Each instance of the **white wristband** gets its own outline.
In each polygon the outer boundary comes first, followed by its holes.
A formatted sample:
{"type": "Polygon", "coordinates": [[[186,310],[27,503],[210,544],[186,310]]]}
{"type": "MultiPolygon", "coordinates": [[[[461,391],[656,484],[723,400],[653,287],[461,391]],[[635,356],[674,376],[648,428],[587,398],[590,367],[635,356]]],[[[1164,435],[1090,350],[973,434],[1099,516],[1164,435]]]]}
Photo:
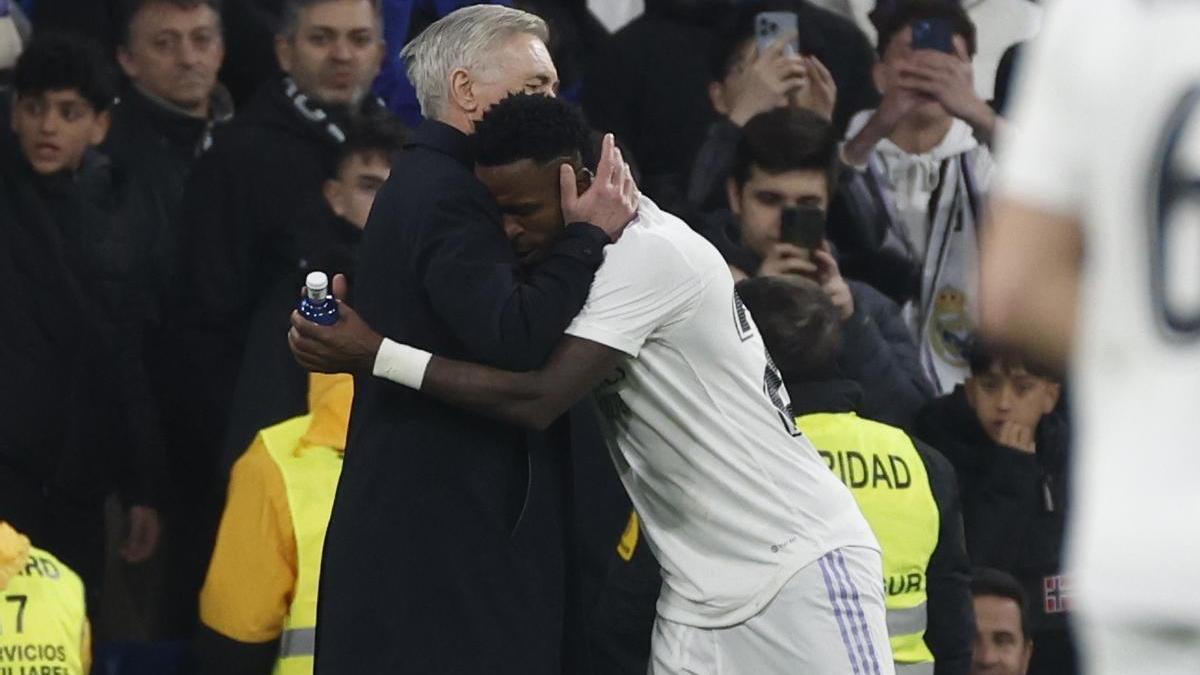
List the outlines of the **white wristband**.
{"type": "Polygon", "coordinates": [[[429,363],[432,357],[431,353],[384,338],[377,353],[372,372],[376,376],[415,390],[420,390],[429,363]]]}

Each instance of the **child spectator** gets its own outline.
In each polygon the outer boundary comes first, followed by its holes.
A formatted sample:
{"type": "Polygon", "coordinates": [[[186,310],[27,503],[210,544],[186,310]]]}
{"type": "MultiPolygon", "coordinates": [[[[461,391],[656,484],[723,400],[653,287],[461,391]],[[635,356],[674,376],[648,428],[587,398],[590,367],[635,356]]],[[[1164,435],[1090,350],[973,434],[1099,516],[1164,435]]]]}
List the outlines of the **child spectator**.
{"type": "Polygon", "coordinates": [[[917,436],[941,449],[955,467],[960,482],[967,548],[973,563],[1009,572],[1021,582],[1028,597],[1035,599],[1029,625],[1039,645],[1030,673],[1068,674],[1074,672],[1075,659],[1067,633],[1067,616],[1070,606],[1070,585],[1061,573],[1063,534],[1067,505],[1068,425],[1063,415],[1056,411],[1062,386],[1052,378],[1020,360],[987,351],[972,341],[967,350],[971,374],[964,385],[930,404],[917,419],[917,436]]]}
{"type": "Polygon", "coordinates": [[[978,268],[977,226],[981,196],[990,183],[993,163],[988,149],[998,118],[974,90],[971,60],[976,50],[975,27],[959,4],[945,0],[917,0],[898,9],[881,27],[874,79],[884,98],[877,110],[861,113],[851,121],[841,157],[854,171],[846,207],[871,244],[846,268],[852,275],[864,271],[862,277],[905,305],[907,322],[920,347],[922,364],[939,393],[947,393],[965,377],[967,364],[961,351],[962,339],[971,330],[975,308],[978,268]],[[944,25],[951,34],[952,54],[930,48],[914,36],[914,25],[944,25]]]}

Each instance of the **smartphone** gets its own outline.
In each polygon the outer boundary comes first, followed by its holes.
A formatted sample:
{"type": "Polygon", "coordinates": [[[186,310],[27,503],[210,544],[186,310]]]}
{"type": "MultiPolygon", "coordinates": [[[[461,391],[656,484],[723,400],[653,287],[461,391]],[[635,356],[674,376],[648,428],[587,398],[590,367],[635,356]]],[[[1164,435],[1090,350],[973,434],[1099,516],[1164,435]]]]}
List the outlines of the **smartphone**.
{"type": "Polygon", "coordinates": [[[820,208],[808,206],[800,207],[787,207],[782,210],[781,219],[781,241],[806,249],[819,249],[826,237],[826,219],[825,212],[820,208]]]}
{"type": "Polygon", "coordinates": [[[756,15],[755,22],[755,36],[758,53],[764,53],[772,44],[785,35],[794,36],[785,48],[789,56],[800,55],[800,47],[798,33],[798,22],[797,15],[792,12],[761,12],[756,15]]]}
{"type": "Polygon", "coordinates": [[[912,23],[912,41],[911,45],[913,50],[919,50],[923,49],[940,51],[952,55],[956,53],[953,42],[953,30],[949,21],[941,18],[918,19],[912,23]]]}

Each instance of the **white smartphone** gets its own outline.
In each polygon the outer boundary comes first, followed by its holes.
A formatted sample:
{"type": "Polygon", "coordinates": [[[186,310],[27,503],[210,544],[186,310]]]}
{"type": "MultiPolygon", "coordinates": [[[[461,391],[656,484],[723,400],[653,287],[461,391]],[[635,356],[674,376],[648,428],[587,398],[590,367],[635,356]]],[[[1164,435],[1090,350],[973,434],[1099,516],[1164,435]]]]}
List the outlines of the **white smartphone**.
{"type": "Polygon", "coordinates": [[[792,12],[762,12],[756,15],[755,24],[755,36],[758,53],[762,53],[781,37],[789,34],[793,36],[786,48],[788,55],[800,55],[800,50],[797,15],[792,12]]]}

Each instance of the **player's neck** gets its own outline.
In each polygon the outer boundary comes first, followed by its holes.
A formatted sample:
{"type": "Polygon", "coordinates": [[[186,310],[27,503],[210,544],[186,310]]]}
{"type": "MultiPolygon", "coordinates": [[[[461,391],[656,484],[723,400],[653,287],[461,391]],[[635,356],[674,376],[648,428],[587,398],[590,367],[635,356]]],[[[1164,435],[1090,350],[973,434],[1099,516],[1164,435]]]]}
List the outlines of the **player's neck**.
{"type": "Polygon", "coordinates": [[[889,138],[896,146],[908,153],[916,155],[927,154],[941,143],[949,132],[954,120],[948,116],[942,119],[931,122],[927,120],[910,118],[901,121],[889,138]]]}

